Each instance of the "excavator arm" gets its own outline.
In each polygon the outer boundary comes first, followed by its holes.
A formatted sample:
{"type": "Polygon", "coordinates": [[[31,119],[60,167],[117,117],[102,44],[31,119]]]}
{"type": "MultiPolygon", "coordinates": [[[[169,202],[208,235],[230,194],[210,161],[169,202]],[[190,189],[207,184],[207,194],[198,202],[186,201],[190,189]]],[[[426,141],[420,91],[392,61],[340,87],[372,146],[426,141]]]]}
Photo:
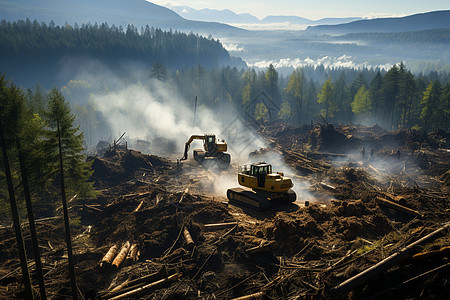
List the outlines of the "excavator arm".
{"type": "Polygon", "coordinates": [[[205,140],[205,135],[192,135],[189,139],[187,143],[186,141],[184,154],[183,156],[180,160],[180,161],[185,160],[187,160],[188,156],[188,151],[193,140],[199,139],[204,140],[205,140]]]}

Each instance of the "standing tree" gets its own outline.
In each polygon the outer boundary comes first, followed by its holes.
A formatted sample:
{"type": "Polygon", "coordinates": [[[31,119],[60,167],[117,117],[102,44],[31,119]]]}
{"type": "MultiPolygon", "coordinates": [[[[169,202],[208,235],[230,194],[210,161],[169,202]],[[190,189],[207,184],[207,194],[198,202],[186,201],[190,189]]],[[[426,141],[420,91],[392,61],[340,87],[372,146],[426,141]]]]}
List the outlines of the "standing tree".
{"type": "Polygon", "coordinates": [[[333,85],[331,81],[331,75],[323,85],[321,91],[318,95],[318,103],[325,105],[325,109],[321,111],[321,112],[325,119],[331,118],[334,116],[333,101],[333,85]]]}
{"type": "Polygon", "coordinates": [[[351,104],[352,110],[355,115],[362,120],[363,120],[370,117],[372,112],[372,101],[370,97],[370,93],[368,89],[363,85],[359,89],[354,98],[354,100],[351,104]]]}
{"type": "Polygon", "coordinates": [[[45,118],[50,128],[46,132],[46,141],[45,145],[47,154],[49,158],[49,170],[51,174],[58,174],[59,165],[58,164],[59,160],[58,143],[58,134],[57,129],[59,125],[63,156],[66,184],[69,193],[78,194],[81,198],[95,195],[92,187],[93,183],[87,181],[92,174],[91,163],[85,161],[83,142],[83,133],[79,133],[79,128],[74,126],[75,116],[71,113],[69,104],[65,100],[62,94],[55,87],[48,93],[48,109],[45,114],[45,118]]]}
{"type": "Polygon", "coordinates": [[[292,73],[289,78],[287,86],[285,89],[288,95],[291,96],[292,101],[289,101],[289,106],[291,110],[291,114],[292,114],[294,118],[294,122],[301,124],[302,120],[302,106],[303,102],[304,84],[304,74],[302,68],[296,68],[292,73]]]}
{"type": "Polygon", "coordinates": [[[421,118],[425,131],[427,131],[435,126],[433,121],[437,116],[438,107],[440,102],[442,93],[441,88],[439,81],[430,82],[426,90],[423,94],[423,97],[421,101],[422,109],[421,114],[421,118]]]}

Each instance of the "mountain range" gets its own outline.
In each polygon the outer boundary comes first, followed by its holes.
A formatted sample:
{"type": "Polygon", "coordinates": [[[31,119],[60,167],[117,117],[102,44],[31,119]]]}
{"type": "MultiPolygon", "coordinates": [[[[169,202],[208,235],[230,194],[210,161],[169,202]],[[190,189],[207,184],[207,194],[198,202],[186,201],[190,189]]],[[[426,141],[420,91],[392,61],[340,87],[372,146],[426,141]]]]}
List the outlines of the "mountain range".
{"type": "Polygon", "coordinates": [[[327,25],[345,23],[363,19],[360,17],[338,18],[325,18],[317,20],[312,20],[297,16],[280,16],[270,15],[260,20],[256,17],[248,13],[239,14],[227,9],[223,10],[207,9],[209,8],[199,10],[186,6],[178,6],[168,5],[169,8],[184,18],[191,20],[212,22],[210,21],[232,24],[259,24],[282,23],[288,22],[292,24],[302,24],[306,25],[323,24],[329,24],[327,25]]]}
{"type": "Polygon", "coordinates": [[[351,33],[363,33],[376,32],[380,33],[397,32],[406,32],[428,30],[450,28],[450,10],[443,10],[417,14],[398,18],[383,18],[368,20],[360,20],[338,25],[327,25],[309,26],[306,30],[306,32],[334,35],[341,35],[351,33]]]}
{"type": "Polygon", "coordinates": [[[0,18],[9,21],[15,21],[27,18],[41,22],[48,22],[52,20],[58,25],[79,23],[101,23],[106,22],[111,25],[126,27],[129,23],[139,28],[148,25],[166,30],[175,30],[216,36],[233,36],[237,34],[249,35],[246,30],[226,24],[252,23],[267,24],[288,22],[292,24],[300,24],[311,25],[306,29],[306,33],[337,35],[352,33],[379,32],[400,32],[450,28],[450,10],[436,11],[412,15],[399,18],[382,18],[369,20],[358,18],[326,18],[318,20],[311,20],[296,16],[268,16],[261,20],[250,14],[237,14],[230,10],[220,10],[208,9],[196,10],[186,6],[170,6],[171,9],[143,0],[80,0],[76,1],[68,0],[0,0],[0,18]]]}
{"type": "Polygon", "coordinates": [[[58,25],[69,24],[96,23],[100,24],[106,22],[110,25],[122,26],[125,27],[129,24],[132,24],[139,28],[148,25],[166,30],[172,29],[187,32],[194,32],[206,35],[210,34],[217,35],[228,33],[236,33],[244,30],[239,28],[216,22],[206,22],[187,20],[168,8],[154,4],[144,0],[79,0],[75,1],[69,0],[0,0],[0,18],[9,21],[14,21],[27,18],[41,22],[48,22],[53,21],[58,25]]]}

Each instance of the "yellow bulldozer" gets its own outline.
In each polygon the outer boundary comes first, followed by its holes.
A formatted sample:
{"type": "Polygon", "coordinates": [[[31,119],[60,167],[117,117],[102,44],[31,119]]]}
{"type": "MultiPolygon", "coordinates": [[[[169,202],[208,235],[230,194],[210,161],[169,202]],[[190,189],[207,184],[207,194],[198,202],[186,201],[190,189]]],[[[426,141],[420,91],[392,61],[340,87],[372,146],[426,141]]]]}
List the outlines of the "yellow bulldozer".
{"type": "Polygon", "coordinates": [[[247,188],[236,187],[227,190],[227,197],[230,203],[239,204],[261,210],[267,209],[270,205],[270,200],[279,200],[290,203],[296,201],[296,193],[292,190],[293,184],[291,179],[287,177],[282,173],[278,172],[276,173],[272,172],[272,165],[265,162],[260,162],[248,165],[240,166],[238,170],[238,181],[240,185],[247,188]]]}
{"type": "Polygon", "coordinates": [[[216,140],[215,134],[206,134],[202,135],[192,135],[186,143],[185,146],[184,154],[180,161],[186,160],[188,157],[188,153],[191,143],[195,140],[203,140],[203,146],[204,150],[198,149],[193,150],[193,157],[197,162],[201,163],[205,160],[216,160],[222,163],[226,164],[230,164],[231,158],[230,154],[226,153],[227,149],[227,143],[223,140],[216,140]]]}

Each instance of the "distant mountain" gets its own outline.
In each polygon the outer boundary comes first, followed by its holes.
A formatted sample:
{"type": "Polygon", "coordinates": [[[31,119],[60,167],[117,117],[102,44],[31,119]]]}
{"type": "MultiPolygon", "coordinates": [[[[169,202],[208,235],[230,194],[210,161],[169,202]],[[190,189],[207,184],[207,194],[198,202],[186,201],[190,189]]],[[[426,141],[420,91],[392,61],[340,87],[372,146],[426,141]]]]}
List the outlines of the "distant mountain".
{"type": "Polygon", "coordinates": [[[323,25],[333,25],[347,23],[355,21],[361,20],[364,18],[358,17],[348,17],[346,18],[323,18],[318,20],[312,21],[311,25],[312,24],[323,25]]]}
{"type": "Polygon", "coordinates": [[[288,22],[292,24],[307,24],[314,25],[312,24],[329,25],[341,24],[363,19],[359,17],[336,18],[324,18],[317,20],[311,20],[306,18],[294,16],[268,16],[261,20],[261,23],[283,23],[288,22]]]}
{"type": "Polygon", "coordinates": [[[295,16],[276,16],[270,15],[260,20],[256,17],[247,13],[239,14],[227,9],[223,10],[205,9],[198,10],[187,6],[178,6],[168,5],[169,8],[184,18],[191,20],[213,22],[218,22],[230,24],[261,24],[282,23],[301,24],[310,25],[319,24],[330,25],[346,23],[363,19],[359,17],[337,18],[325,18],[317,20],[311,20],[306,18],[295,16]]]}
{"type": "Polygon", "coordinates": [[[399,18],[383,18],[368,20],[362,20],[351,22],[346,24],[309,26],[305,31],[316,33],[334,35],[339,35],[351,33],[384,32],[403,32],[427,30],[445,28],[450,28],[450,10],[443,11],[436,11],[425,13],[417,14],[399,18]]]}
{"type": "Polygon", "coordinates": [[[231,23],[258,23],[259,19],[252,15],[247,13],[243,14],[237,14],[232,11],[227,9],[223,10],[205,9],[197,10],[187,6],[169,6],[169,8],[176,12],[184,18],[191,20],[212,22],[231,23]]]}
{"type": "Polygon", "coordinates": [[[75,1],[69,0],[0,0],[0,19],[4,19],[8,21],[16,21],[20,19],[27,19],[48,22],[52,20],[57,24],[62,25],[66,22],[70,24],[95,23],[101,23],[106,22],[110,25],[121,25],[125,27],[129,24],[132,24],[139,28],[147,25],[157,27],[166,30],[172,29],[187,32],[191,31],[206,35],[210,34],[215,35],[220,35],[224,33],[230,33],[244,30],[231,26],[215,22],[203,22],[187,20],[168,8],[157,5],[144,0],[79,0],[75,1]]]}

